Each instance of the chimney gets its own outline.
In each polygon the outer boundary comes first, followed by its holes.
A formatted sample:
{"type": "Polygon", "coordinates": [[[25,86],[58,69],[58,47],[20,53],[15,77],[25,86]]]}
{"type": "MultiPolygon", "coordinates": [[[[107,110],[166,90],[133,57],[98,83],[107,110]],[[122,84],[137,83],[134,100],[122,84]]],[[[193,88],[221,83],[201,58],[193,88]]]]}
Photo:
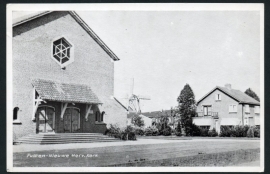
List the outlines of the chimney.
{"type": "Polygon", "coordinates": [[[230,90],[231,90],[231,84],[225,84],[225,87],[230,90]]]}

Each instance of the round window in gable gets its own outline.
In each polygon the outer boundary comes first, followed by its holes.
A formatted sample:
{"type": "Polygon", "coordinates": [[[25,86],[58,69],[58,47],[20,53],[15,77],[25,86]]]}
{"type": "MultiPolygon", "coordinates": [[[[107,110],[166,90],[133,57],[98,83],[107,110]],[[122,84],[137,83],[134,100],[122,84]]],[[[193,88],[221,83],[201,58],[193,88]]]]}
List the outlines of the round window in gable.
{"type": "Polygon", "coordinates": [[[74,61],[73,52],[73,46],[70,41],[63,37],[54,40],[52,44],[52,57],[62,68],[71,63],[74,61]]]}

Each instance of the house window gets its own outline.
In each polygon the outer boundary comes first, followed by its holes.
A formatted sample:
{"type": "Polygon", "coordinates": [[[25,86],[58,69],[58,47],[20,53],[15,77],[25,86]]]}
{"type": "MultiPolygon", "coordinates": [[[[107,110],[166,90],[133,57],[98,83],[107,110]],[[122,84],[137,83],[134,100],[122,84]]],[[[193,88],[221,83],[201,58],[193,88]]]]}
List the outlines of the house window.
{"type": "Polygon", "coordinates": [[[233,104],[234,105],[229,105],[229,113],[233,113],[237,112],[237,105],[233,104]]]}
{"type": "Polygon", "coordinates": [[[212,106],[210,105],[205,105],[207,106],[203,106],[203,115],[206,116],[211,116],[212,110],[212,106]]]}
{"type": "Polygon", "coordinates": [[[245,111],[246,113],[250,113],[250,109],[249,105],[245,105],[245,111]]]}
{"type": "Polygon", "coordinates": [[[221,101],[221,94],[216,94],[216,95],[215,98],[216,96],[216,101],[221,101]]]}
{"type": "Polygon", "coordinates": [[[72,59],[72,50],[73,52],[72,45],[63,37],[54,41],[53,42],[52,51],[52,55],[55,61],[62,66],[64,66],[68,64],[72,59]]]}
{"type": "Polygon", "coordinates": [[[255,114],[259,114],[260,112],[260,106],[255,106],[255,114]]]}

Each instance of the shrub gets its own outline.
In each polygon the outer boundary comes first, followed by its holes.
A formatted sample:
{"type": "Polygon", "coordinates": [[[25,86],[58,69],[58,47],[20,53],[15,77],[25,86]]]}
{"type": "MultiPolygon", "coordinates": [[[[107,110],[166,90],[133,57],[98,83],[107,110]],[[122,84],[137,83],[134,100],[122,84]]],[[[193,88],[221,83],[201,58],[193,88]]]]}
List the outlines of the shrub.
{"type": "Polygon", "coordinates": [[[260,128],[259,127],[255,127],[254,130],[254,137],[259,137],[260,139],[260,128]]]}
{"type": "Polygon", "coordinates": [[[105,135],[114,136],[116,138],[120,138],[121,136],[121,131],[120,127],[116,124],[110,124],[106,131],[105,130],[105,135]]]}
{"type": "Polygon", "coordinates": [[[243,137],[246,137],[247,136],[248,128],[249,130],[250,126],[246,125],[242,128],[244,129],[243,132],[243,137]]]}
{"type": "Polygon", "coordinates": [[[127,127],[122,130],[121,129],[121,134],[120,139],[123,140],[136,140],[135,129],[135,128],[130,125],[127,126],[127,127]]]}
{"type": "Polygon", "coordinates": [[[253,129],[255,128],[251,127],[250,127],[247,132],[247,137],[252,138],[254,137],[254,130],[253,129]]]}
{"type": "Polygon", "coordinates": [[[236,137],[236,131],[235,127],[231,127],[230,130],[229,135],[230,133],[230,137],[236,137]]]}
{"type": "Polygon", "coordinates": [[[168,127],[162,130],[162,134],[165,136],[167,136],[171,135],[171,127],[168,126],[168,127]]]}
{"type": "Polygon", "coordinates": [[[229,126],[220,126],[220,132],[219,136],[222,137],[230,137],[231,133],[231,130],[229,126]]]}
{"type": "Polygon", "coordinates": [[[143,136],[145,132],[144,129],[145,128],[139,127],[135,127],[135,134],[138,135],[143,136]]]}
{"type": "Polygon", "coordinates": [[[158,129],[154,126],[150,126],[152,127],[147,127],[145,130],[145,135],[148,136],[154,136],[158,135],[158,129]]]}
{"type": "Polygon", "coordinates": [[[180,122],[179,121],[175,130],[175,135],[177,136],[181,136],[182,134],[182,130],[180,122]]]}
{"type": "Polygon", "coordinates": [[[208,136],[208,131],[210,131],[206,128],[202,128],[201,130],[200,128],[200,135],[198,136],[203,136],[204,137],[208,136]]]}
{"type": "Polygon", "coordinates": [[[110,124],[109,128],[107,128],[107,130],[105,132],[106,135],[112,136],[116,138],[118,138],[122,140],[136,140],[135,129],[134,127],[130,126],[130,125],[125,128],[121,129],[119,129],[121,128],[117,126],[119,125],[116,125],[110,124]]]}
{"type": "Polygon", "coordinates": [[[214,137],[218,136],[218,133],[217,133],[215,128],[213,128],[213,129],[208,131],[208,136],[210,137],[214,137]]]}
{"type": "Polygon", "coordinates": [[[193,124],[191,126],[191,135],[194,136],[201,136],[201,130],[197,125],[193,124]]]}

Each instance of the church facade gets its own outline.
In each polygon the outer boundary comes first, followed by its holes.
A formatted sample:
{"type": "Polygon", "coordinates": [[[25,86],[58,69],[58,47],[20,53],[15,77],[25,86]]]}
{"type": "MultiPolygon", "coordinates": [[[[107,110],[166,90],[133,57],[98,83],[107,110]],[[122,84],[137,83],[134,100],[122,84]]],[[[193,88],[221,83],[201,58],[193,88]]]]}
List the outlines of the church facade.
{"type": "Polygon", "coordinates": [[[113,96],[114,92],[114,63],[120,60],[80,17],[75,11],[51,11],[49,12],[42,12],[33,16],[13,22],[12,57],[13,111],[13,137],[18,138],[31,134],[66,133],[104,133],[108,124],[118,124],[122,126],[126,126],[127,113],[125,109],[117,102],[113,96]]]}

